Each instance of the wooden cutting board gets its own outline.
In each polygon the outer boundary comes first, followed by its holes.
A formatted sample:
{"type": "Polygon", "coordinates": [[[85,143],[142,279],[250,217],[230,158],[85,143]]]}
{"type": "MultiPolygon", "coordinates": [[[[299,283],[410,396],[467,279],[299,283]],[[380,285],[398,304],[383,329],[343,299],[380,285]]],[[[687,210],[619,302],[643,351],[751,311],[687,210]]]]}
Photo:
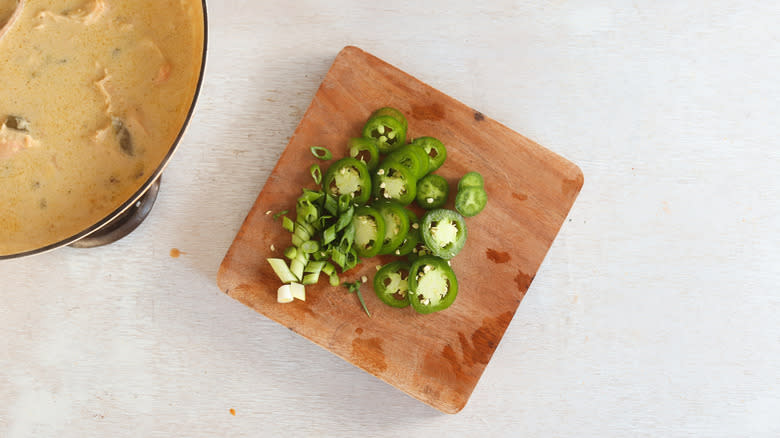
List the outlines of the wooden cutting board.
{"type": "MultiPolygon", "coordinates": [[[[577,166],[495,121],[356,47],[346,47],[339,53],[227,253],[218,272],[218,284],[221,290],[262,314],[425,403],[449,414],[460,411],[468,400],[583,185],[583,175],[577,166]],[[360,136],[362,127],[372,111],[385,105],[400,109],[408,117],[410,138],[432,135],[445,143],[449,156],[438,172],[454,187],[459,177],[472,170],[482,173],[489,198],[487,208],[476,217],[467,218],[468,238],[465,248],[451,262],[459,281],[459,297],[448,310],[428,315],[417,315],[411,308],[397,309],[385,305],[374,295],[370,280],[362,289],[371,318],[362,311],[355,294],[348,293],[344,287],[330,287],[323,278],[318,285],[307,287],[307,301],[278,305],[275,294],[280,282],[265,259],[282,256],[283,249],[290,245],[290,236],[268,212],[293,211],[302,187],[315,188],[307,167],[315,161],[308,148],[314,145],[328,146],[337,159],[346,155],[347,138],[360,136]]],[[[371,258],[342,276],[342,280],[353,281],[365,275],[371,280],[378,264],[389,259],[371,258]]],[[[454,189],[446,207],[453,207],[454,189]]]]}

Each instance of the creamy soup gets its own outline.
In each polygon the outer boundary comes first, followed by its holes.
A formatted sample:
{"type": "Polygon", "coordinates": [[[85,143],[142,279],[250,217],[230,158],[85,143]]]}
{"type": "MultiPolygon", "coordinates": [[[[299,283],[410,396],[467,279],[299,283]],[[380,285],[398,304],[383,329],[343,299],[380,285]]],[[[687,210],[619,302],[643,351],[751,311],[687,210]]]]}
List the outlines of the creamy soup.
{"type": "Polygon", "coordinates": [[[33,250],[64,240],[96,224],[130,199],[162,164],[186,119],[199,78],[203,46],[203,12],[200,0],[25,0],[17,11],[17,0],[0,0],[0,182],[0,256],[33,250]]]}

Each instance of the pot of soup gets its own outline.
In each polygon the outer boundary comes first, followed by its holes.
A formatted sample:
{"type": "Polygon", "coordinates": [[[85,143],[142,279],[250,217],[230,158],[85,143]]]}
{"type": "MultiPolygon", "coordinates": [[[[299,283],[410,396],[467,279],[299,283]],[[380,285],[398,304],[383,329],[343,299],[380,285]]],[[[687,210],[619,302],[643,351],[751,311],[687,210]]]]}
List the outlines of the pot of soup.
{"type": "Polygon", "coordinates": [[[191,116],[204,73],[207,33],[205,0],[0,0],[0,259],[30,255],[87,240],[140,208],[143,200],[155,196],[160,175],[173,154],[191,116]]]}

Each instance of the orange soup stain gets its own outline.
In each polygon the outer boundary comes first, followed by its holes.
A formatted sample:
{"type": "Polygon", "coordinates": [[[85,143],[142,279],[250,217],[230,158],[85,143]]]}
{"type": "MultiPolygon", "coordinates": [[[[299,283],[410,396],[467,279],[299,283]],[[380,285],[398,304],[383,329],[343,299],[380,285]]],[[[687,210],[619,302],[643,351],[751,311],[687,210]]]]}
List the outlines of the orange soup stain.
{"type": "Polygon", "coordinates": [[[235,409],[231,408],[230,411],[229,411],[232,416],[235,416],[236,414],[236,413],[235,409]]]}
{"type": "Polygon", "coordinates": [[[178,249],[176,248],[174,248],[170,250],[170,257],[174,258],[178,258],[182,255],[187,253],[182,252],[178,249]]]}

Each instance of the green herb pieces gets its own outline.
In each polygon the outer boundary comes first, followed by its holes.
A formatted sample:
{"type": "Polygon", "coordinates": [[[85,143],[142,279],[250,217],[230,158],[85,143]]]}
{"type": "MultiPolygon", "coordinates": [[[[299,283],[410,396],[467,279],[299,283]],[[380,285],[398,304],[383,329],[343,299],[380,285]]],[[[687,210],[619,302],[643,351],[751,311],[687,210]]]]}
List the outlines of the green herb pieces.
{"type": "Polygon", "coordinates": [[[350,293],[355,293],[358,297],[360,303],[366,314],[370,317],[372,317],[366,305],[361,292],[360,287],[362,283],[361,281],[357,281],[350,283],[343,283],[350,293]]]}

